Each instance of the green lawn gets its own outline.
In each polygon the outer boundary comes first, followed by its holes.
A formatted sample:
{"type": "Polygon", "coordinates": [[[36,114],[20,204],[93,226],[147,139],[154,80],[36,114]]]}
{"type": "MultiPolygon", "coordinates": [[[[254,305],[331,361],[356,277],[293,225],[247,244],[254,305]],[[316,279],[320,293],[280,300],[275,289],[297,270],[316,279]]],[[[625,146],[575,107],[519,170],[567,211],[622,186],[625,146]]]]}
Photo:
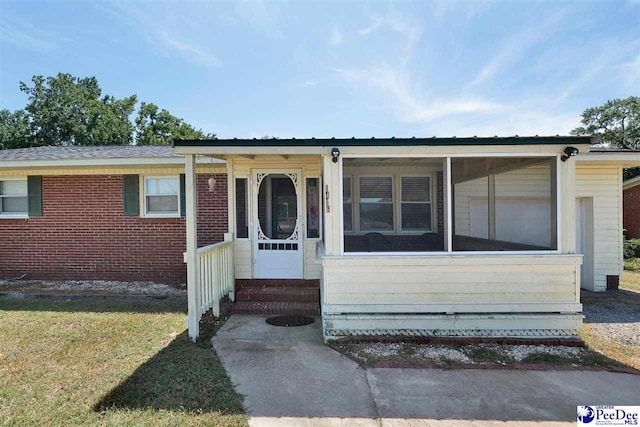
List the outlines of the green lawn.
{"type": "Polygon", "coordinates": [[[11,425],[247,425],[241,403],[208,340],[195,344],[190,343],[185,331],[185,303],[173,300],[147,300],[134,302],[121,300],[33,300],[15,301],[0,299],[0,424],[11,425]]]}

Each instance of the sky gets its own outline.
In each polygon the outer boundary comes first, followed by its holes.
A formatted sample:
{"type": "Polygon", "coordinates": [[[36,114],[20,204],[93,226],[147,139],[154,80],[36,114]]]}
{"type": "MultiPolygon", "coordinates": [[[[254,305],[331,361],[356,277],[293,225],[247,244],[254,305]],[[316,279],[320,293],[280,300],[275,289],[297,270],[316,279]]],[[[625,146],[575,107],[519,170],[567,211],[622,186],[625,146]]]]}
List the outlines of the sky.
{"type": "Polygon", "coordinates": [[[96,76],[104,93],[121,98],[135,93],[139,100],[154,103],[204,131],[216,133],[219,138],[286,137],[391,137],[549,135],[566,134],[579,124],[582,111],[612,99],[640,95],[640,0],[598,1],[261,1],[64,1],[0,0],[0,109],[22,109],[28,100],[19,90],[19,81],[29,82],[33,75],[51,76],[63,71],[79,77],[96,76]]]}

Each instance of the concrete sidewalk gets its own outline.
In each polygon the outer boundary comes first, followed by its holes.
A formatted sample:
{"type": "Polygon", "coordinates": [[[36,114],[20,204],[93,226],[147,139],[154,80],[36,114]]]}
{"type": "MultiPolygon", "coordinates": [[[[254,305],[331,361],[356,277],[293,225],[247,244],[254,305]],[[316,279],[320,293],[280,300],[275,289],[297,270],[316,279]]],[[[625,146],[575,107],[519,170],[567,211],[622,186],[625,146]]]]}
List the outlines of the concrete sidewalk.
{"type": "Polygon", "coordinates": [[[532,425],[544,421],[546,425],[576,425],[576,405],[640,405],[640,376],[605,372],[573,371],[455,370],[421,369],[362,369],[354,362],[323,344],[319,319],[312,325],[293,328],[280,328],[265,324],[265,316],[233,315],[212,340],[214,347],[238,392],[245,396],[245,407],[250,417],[250,424],[255,426],[288,425],[372,426],[459,425],[505,425],[532,425]]]}

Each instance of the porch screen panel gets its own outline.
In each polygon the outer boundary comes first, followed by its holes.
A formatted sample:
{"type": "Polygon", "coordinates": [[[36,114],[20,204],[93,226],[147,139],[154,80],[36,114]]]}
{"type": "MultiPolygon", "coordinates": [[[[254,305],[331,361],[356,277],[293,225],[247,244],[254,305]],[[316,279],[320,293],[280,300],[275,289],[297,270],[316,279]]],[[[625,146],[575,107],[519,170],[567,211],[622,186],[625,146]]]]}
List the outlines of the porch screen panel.
{"type": "Polygon", "coordinates": [[[247,178],[236,178],[235,183],[236,226],[236,238],[248,238],[248,190],[248,182],[247,178]]]}
{"type": "Polygon", "coordinates": [[[393,205],[393,181],[392,177],[360,177],[359,186],[360,206],[360,229],[369,231],[372,230],[394,230],[393,205]]]}
{"type": "Polygon", "coordinates": [[[487,157],[452,159],[452,177],[455,200],[453,207],[453,216],[455,220],[455,233],[453,237],[453,251],[499,251],[504,252],[548,250],[557,248],[557,237],[555,231],[557,220],[555,181],[552,163],[556,161],[556,157],[487,157]]]}

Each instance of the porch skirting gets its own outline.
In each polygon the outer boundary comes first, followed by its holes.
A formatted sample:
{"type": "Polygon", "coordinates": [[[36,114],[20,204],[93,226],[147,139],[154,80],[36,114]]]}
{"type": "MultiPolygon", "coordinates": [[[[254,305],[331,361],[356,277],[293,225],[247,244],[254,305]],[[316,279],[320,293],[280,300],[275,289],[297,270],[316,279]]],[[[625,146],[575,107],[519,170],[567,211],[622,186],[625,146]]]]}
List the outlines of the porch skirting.
{"type": "Polygon", "coordinates": [[[425,337],[474,337],[497,338],[576,338],[584,316],[580,314],[549,313],[533,314],[522,313],[504,314],[385,314],[331,314],[325,313],[322,318],[324,336],[327,341],[349,336],[392,336],[425,337]]]}

